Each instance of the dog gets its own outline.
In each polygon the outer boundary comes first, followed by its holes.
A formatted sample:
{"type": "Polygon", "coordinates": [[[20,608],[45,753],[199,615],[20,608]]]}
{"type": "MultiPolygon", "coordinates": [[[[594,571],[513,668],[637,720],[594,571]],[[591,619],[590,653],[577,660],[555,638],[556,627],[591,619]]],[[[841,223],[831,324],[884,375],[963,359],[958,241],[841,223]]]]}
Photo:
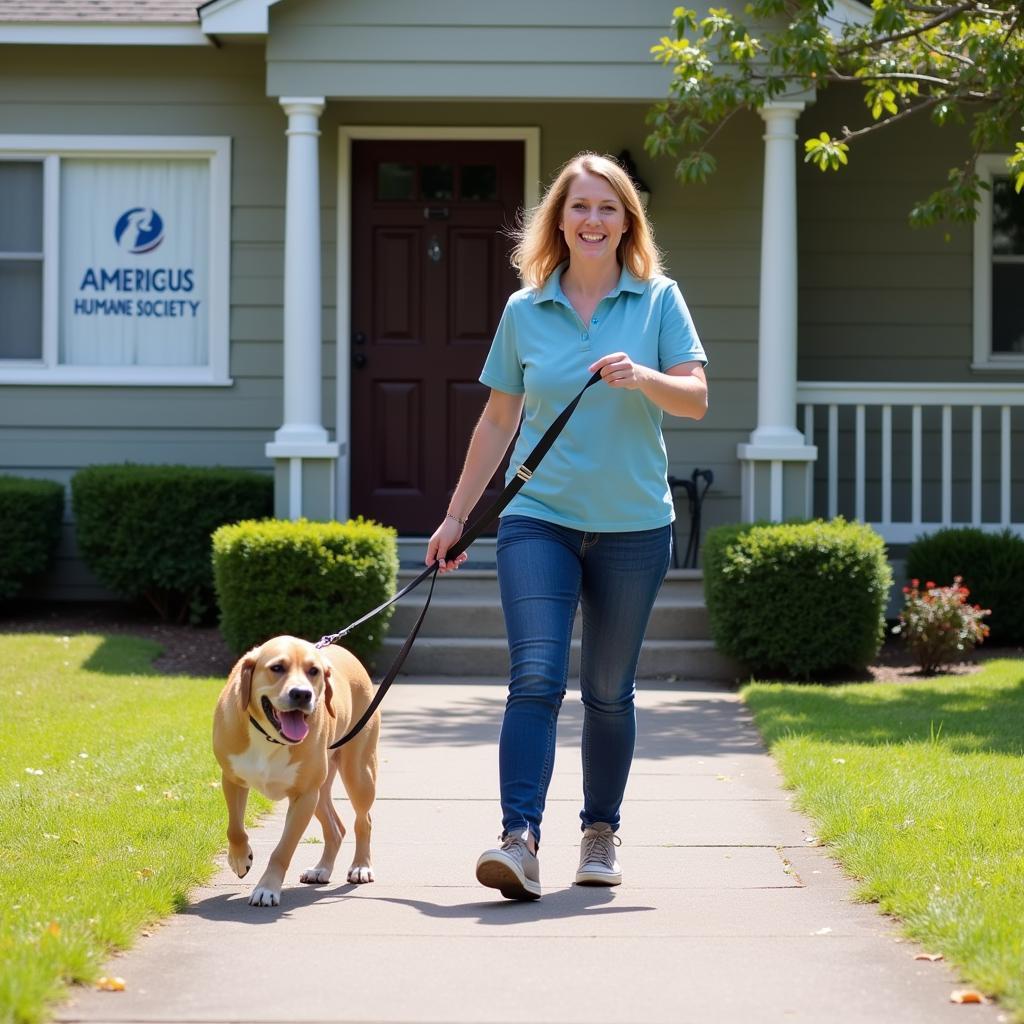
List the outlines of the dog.
{"type": "Polygon", "coordinates": [[[332,783],[339,772],[353,808],[356,845],[347,881],[362,884],[375,880],[370,854],[371,808],[375,800],[380,716],[377,711],[360,733],[343,747],[328,751],[329,745],[344,735],[369,706],[373,689],[368,672],[354,655],[337,645],[321,649],[293,636],[277,636],[250,650],[236,662],[220,695],[214,715],[213,750],[222,770],[222,786],[228,810],[228,864],[241,879],[249,872],[254,858],[243,820],[250,787],[273,800],[290,800],[283,832],[264,873],[248,898],[250,906],[278,906],[284,878],[297,846],[315,812],[323,831],[323,854],[318,864],[301,872],[300,882],[312,884],[328,883],[346,830],[332,800],[332,783]]]}

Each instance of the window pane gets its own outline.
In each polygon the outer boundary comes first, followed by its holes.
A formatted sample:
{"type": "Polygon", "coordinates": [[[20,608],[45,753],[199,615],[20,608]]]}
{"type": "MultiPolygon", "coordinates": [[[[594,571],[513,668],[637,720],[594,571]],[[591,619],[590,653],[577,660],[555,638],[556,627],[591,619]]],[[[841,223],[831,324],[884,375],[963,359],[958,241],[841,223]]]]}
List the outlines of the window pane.
{"type": "Polygon", "coordinates": [[[995,263],[993,267],[993,306],[992,347],[994,353],[1024,353],[1024,264],[1016,263],[1003,264],[995,263]]]}
{"type": "Polygon", "coordinates": [[[0,161],[0,252],[40,253],[42,249],[42,162],[14,162],[0,161]]]}
{"type": "Polygon", "coordinates": [[[421,169],[421,186],[422,198],[426,200],[445,200],[452,199],[454,194],[454,170],[452,165],[439,164],[437,165],[423,165],[421,169]]]}
{"type": "Polygon", "coordinates": [[[495,201],[497,197],[497,169],[495,165],[464,165],[462,169],[462,199],[484,201],[495,201]]]}
{"type": "Polygon", "coordinates": [[[42,261],[29,261],[0,260],[0,359],[42,359],[42,261]]]}
{"type": "Polygon", "coordinates": [[[380,162],[377,169],[377,199],[389,201],[415,199],[415,165],[392,162],[380,162]]]}
{"type": "Polygon", "coordinates": [[[993,253],[997,255],[1024,255],[1024,194],[1017,194],[1009,178],[997,178],[992,183],[993,203],[993,253]]]}

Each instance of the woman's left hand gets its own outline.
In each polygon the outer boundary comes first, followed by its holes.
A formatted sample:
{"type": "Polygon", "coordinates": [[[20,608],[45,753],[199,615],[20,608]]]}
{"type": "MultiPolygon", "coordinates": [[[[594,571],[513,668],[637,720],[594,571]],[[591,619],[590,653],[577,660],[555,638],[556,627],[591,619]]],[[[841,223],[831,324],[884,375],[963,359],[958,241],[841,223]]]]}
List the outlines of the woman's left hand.
{"type": "Polygon", "coordinates": [[[605,356],[595,362],[588,368],[588,372],[592,374],[600,370],[603,381],[612,387],[621,387],[629,389],[637,389],[648,379],[649,373],[648,368],[634,363],[629,355],[624,352],[616,352],[605,356]]]}

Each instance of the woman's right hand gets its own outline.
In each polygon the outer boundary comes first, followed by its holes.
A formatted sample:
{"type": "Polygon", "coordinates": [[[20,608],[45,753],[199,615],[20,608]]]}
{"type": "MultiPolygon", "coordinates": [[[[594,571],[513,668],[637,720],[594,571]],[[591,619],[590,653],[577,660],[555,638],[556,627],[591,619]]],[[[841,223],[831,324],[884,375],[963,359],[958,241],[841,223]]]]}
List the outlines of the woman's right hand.
{"type": "Polygon", "coordinates": [[[431,565],[436,559],[439,563],[439,568],[441,573],[458,569],[461,564],[467,560],[468,554],[464,551],[451,561],[446,560],[447,551],[461,538],[464,526],[451,516],[446,516],[434,532],[429,541],[424,565],[431,565]]]}

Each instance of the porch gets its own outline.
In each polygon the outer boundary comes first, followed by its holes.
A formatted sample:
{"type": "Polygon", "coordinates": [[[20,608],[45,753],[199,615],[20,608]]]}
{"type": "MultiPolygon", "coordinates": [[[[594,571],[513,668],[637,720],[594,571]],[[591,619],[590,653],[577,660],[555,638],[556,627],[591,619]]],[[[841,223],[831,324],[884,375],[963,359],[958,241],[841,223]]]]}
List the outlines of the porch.
{"type": "Polygon", "coordinates": [[[1013,462],[1014,441],[1024,442],[1024,388],[1015,383],[801,382],[797,383],[797,403],[802,412],[802,429],[808,444],[817,447],[818,461],[808,464],[808,514],[829,518],[839,515],[871,524],[890,545],[907,544],[919,536],[945,527],[968,526],[994,531],[1008,529],[1024,536],[1024,474],[1020,453],[1013,462]]]}

